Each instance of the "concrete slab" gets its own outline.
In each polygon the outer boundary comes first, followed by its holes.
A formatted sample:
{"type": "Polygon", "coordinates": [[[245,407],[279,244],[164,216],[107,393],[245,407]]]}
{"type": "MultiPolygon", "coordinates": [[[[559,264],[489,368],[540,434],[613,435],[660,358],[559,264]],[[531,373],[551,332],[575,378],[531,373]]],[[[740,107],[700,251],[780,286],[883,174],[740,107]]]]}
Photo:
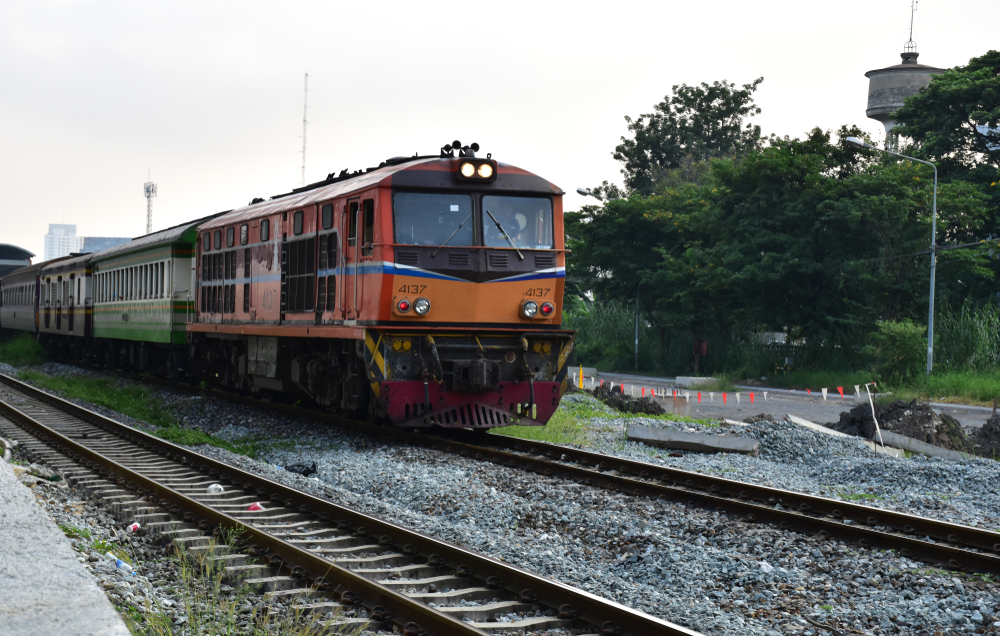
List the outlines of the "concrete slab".
{"type": "Polygon", "coordinates": [[[37,503],[30,489],[19,482],[9,464],[0,461],[0,632],[6,636],[131,636],[121,618],[94,579],[77,559],[69,541],[37,503]]]}
{"type": "Polygon", "coordinates": [[[714,453],[723,452],[747,454],[753,456],[757,456],[759,452],[759,443],[755,440],[736,436],[720,435],[707,435],[677,431],[631,424],[628,428],[627,435],[628,440],[668,449],[685,450],[714,453]]]}

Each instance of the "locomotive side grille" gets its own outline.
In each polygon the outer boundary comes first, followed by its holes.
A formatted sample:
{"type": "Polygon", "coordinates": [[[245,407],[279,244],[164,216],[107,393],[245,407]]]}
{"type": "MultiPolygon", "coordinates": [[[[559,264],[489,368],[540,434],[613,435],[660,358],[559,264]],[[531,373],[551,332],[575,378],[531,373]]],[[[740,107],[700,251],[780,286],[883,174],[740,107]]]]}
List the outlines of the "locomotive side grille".
{"type": "Polygon", "coordinates": [[[509,257],[507,253],[501,252],[489,252],[487,255],[487,260],[488,268],[492,270],[499,269],[509,269],[509,257]]]}
{"type": "Polygon", "coordinates": [[[536,268],[550,268],[555,267],[555,254],[550,253],[534,254],[534,262],[536,268]]]}
{"type": "Polygon", "coordinates": [[[415,266],[419,266],[419,252],[414,250],[405,250],[397,249],[395,255],[396,263],[404,265],[415,266]]]}
{"type": "Polygon", "coordinates": [[[471,267],[471,254],[468,252],[458,252],[452,251],[448,253],[448,263],[449,267],[458,267],[467,268],[471,267]]]}

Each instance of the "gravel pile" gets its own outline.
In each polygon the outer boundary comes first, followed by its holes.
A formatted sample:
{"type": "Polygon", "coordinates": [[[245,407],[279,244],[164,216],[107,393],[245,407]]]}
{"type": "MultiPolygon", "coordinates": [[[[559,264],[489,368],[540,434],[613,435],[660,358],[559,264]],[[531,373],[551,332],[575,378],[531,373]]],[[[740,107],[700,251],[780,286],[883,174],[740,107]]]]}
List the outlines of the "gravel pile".
{"type": "MultiPolygon", "coordinates": [[[[828,623],[846,634],[974,633],[1000,629],[1000,586],[990,580],[933,570],[892,553],[875,552],[743,522],[683,505],[635,498],[430,450],[391,445],[345,434],[312,422],[207,398],[194,398],[164,391],[164,399],[176,404],[187,424],[211,432],[266,436],[283,444],[255,460],[211,446],[195,450],[342,504],[468,547],[708,634],[822,634],[812,623],[828,623]],[[282,470],[279,466],[317,463],[317,473],[308,478],[282,470]]],[[[876,458],[859,440],[822,435],[789,423],[768,421],[729,427],[670,422],[665,419],[605,414],[608,408],[580,392],[567,397],[570,406],[592,406],[603,414],[587,424],[595,445],[605,452],[767,485],[844,498],[974,525],[1000,529],[998,496],[995,492],[1000,463],[979,459],[954,463],[937,460],[876,458]],[[629,422],[699,432],[736,434],[760,441],[761,456],[684,454],[671,458],[667,452],[624,441],[622,432],[629,422]]]]}

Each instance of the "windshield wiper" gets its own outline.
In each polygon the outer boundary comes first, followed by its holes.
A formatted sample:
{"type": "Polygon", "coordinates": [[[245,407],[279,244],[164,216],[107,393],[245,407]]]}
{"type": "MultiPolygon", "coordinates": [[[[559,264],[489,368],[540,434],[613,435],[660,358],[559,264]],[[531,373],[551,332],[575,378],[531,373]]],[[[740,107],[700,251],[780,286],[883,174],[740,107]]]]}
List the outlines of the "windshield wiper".
{"type": "Polygon", "coordinates": [[[486,210],[486,212],[494,222],[497,228],[512,248],[514,248],[518,256],[519,260],[524,260],[524,257],[508,234],[499,222],[489,210],[486,210]]]}
{"type": "Polygon", "coordinates": [[[461,230],[465,223],[471,218],[472,214],[471,212],[466,218],[450,236],[439,246],[431,253],[431,258],[435,257],[438,252],[461,230]]]}

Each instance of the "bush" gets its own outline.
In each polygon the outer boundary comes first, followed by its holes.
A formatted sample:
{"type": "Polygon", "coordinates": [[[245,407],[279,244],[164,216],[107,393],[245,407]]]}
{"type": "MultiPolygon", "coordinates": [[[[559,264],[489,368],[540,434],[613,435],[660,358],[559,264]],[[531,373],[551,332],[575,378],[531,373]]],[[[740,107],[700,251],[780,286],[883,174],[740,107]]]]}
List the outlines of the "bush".
{"type": "Polygon", "coordinates": [[[918,376],[926,367],[926,349],[925,328],[906,319],[901,321],[879,321],[875,332],[870,335],[870,344],[862,350],[874,359],[874,370],[886,381],[893,383],[901,383],[918,376]]]}
{"type": "Polygon", "coordinates": [[[935,343],[934,363],[936,368],[958,371],[970,370],[979,372],[994,373],[1000,366],[1000,307],[992,303],[978,305],[967,299],[958,311],[945,304],[938,312],[934,337],[935,343]]]}
{"type": "Polygon", "coordinates": [[[21,333],[12,338],[0,343],[0,361],[15,367],[43,364],[46,360],[44,351],[35,338],[26,333],[21,333]]]}

